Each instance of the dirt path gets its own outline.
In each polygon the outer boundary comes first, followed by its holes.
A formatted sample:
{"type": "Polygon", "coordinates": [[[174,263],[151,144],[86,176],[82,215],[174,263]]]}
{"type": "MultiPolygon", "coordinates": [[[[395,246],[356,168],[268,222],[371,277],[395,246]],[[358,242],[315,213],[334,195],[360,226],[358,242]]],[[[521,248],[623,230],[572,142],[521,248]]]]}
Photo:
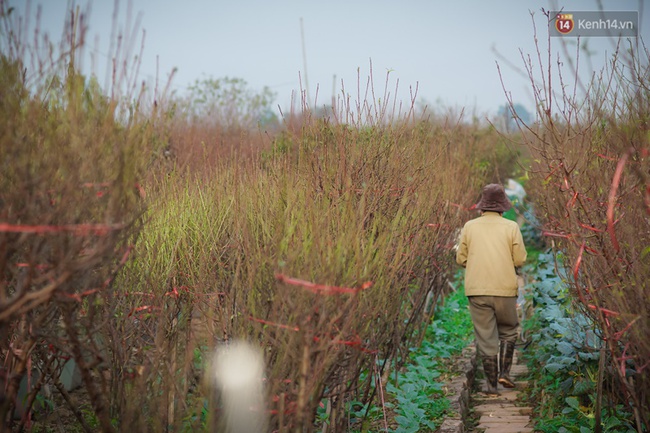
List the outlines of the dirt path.
{"type": "Polygon", "coordinates": [[[487,397],[484,393],[477,391],[485,389],[485,379],[481,378],[477,382],[472,394],[470,403],[474,413],[474,417],[477,421],[476,426],[468,431],[472,433],[530,433],[534,432],[530,418],[531,408],[526,406],[524,402],[520,400],[519,393],[526,387],[526,382],[522,379],[527,373],[526,365],[518,363],[516,350],[510,377],[516,382],[516,389],[506,389],[499,385],[500,397],[487,397]]]}

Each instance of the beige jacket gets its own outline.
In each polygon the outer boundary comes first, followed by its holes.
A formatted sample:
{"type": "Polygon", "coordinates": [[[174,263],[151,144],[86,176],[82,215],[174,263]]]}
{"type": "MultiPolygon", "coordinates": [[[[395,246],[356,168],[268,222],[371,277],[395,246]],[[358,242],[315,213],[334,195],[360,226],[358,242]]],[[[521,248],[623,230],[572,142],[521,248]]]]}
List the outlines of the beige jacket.
{"type": "Polygon", "coordinates": [[[461,232],[460,242],[456,255],[456,260],[458,264],[466,268],[465,277],[465,296],[517,296],[518,292],[517,278],[515,268],[524,264],[527,254],[519,227],[516,222],[503,218],[498,212],[484,212],[482,216],[467,222],[461,232]]]}

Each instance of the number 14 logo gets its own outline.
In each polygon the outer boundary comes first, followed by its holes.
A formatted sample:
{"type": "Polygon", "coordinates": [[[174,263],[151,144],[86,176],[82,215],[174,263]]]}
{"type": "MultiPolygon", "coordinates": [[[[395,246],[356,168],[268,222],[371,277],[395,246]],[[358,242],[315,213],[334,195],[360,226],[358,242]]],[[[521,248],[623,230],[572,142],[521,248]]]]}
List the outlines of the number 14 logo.
{"type": "Polygon", "coordinates": [[[556,21],[555,26],[557,31],[563,34],[568,34],[573,30],[574,26],[573,14],[558,14],[556,17],[556,21]]]}

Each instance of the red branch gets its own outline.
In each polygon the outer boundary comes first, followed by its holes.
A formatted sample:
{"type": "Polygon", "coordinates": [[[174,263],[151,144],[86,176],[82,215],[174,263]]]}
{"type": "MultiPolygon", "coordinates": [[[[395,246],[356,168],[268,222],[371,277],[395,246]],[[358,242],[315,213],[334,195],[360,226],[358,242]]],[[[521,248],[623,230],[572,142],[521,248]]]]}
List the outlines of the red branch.
{"type": "MultiPolygon", "coordinates": [[[[352,340],[345,340],[333,339],[329,342],[332,344],[339,344],[355,348],[359,350],[364,353],[374,354],[378,353],[378,350],[372,350],[365,347],[363,345],[360,338],[357,335],[356,338],[352,340]]],[[[321,341],[320,337],[314,336],[313,341],[317,342],[321,341]]]]}
{"type": "Polygon", "coordinates": [[[249,315],[249,319],[253,321],[267,325],[275,326],[280,328],[287,329],[298,332],[300,328],[296,326],[292,326],[279,323],[272,322],[250,316],[249,315]]]}
{"type": "Polygon", "coordinates": [[[48,264],[41,264],[21,263],[16,263],[15,266],[21,268],[30,268],[32,267],[39,270],[43,270],[51,268],[52,266],[48,264]]]}
{"type": "Polygon", "coordinates": [[[127,317],[131,317],[134,313],[136,313],[144,311],[152,311],[150,312],[162,310],[161,309],[161,307],[154,306],[148,305],[144,305],[146,306],[142,306],[134,308],[130,312],[127,317]]]}
{"type": "Polygon", "coordinates": [[[578,253],[573,269],[573,274],[574,280],[577,284],[578,280],[579,270],[581,264],[582,258],[583,253],[585,248],[585,242],[583,242],[578,253]]]}
{"type": "Polygon", "coordinates": [[[597,306],[589,303],[588,308],[589,308],[593,310],[597,310],[603,313],[605,317],[615,317],[621,315],[618,312],[603,308],[597,306]]]}
{"type": "Polygon", "coordinates": [[[82,302],[82,298],[86,296],[88,296],[95,293],[99,291],[100,290],[96,288],[94,289],[90,289],[80,293],[70,293],[62,292],[57,295],[73,299],[78,302],[82,302]]]}
{"type": "Polygon", "coordinates": [[[447,224],[443,223],[429,223],[425,225],[428,227],[435,228],[439,228],[443,227],[447,228],[451,227],[447,224]]]}
{"type": "Polygon", "coordinates": [[[599,229],[597,228],[581,222],[577,223],[582,227],[584,228],[595,232],[604,233],[606,230],[599,229]]]}
{"type": "MultiPolygon", "coordinates": [[[[330,337],[329,344],[338,344],[343,345],[354,348],[364,353],[375,354],[379,351],[369,349],[364,346],[359,336],[355,335],[354,339],[348,340],[342,340],[337,337],[330,337]]],[[[273,322],[249,316],[249,320],[268,325],[297,332],[301,329],[297,326],[293,326],[275,322],[273,322]]],[[[313,336],[313,341],[317,343],[323,341],[323,338],[317,336],[313,336]]]]}
{"type": "Polygon", "coordinates": [[[618,253],[620,250],[620,246],[616,237],[614,229],[614,208],[618,189],[621,179],[623,170],[630,153],[625,153],[619,160],[613,177],[608,200],[607,219],[608,231],[614,248],[618,253]]]}
{"type": "Polygon", "coordinates": [[[469,211],[477,209],[476,208],[476,204],[471,205],[469,208],[456,203],[450,203],[451,206],[457,207],[463,210],[469,211]]]}
{"type": "Polygon", "coordinates": [[[567,202],[566,207],[568,209],[574,207],[575,204],[577,200],[579,193],[576,191],[570,200],[567,202]]]}
{"type": "Polygon", "coordinates": [[[632,326],[640,317],[641,316],[638,316],[628,324],[625,328],[620,331],[616,332],[613,336],[613,339],[617,341],[621,339],[622,337],[632,326]]]}
{"type": "MultiPolygon", "coordinates": [[[[561,161],[560,164],[556,167],[552,169],[549,174],[545,177],[544,181],[548,181],[552,176],[559,168],[563,167],[563,163],[561,161]]],[[[549,168],[551,168],[550,165],[549,168]]]]}
{"type": "Polygon", "coordinates": [[[583,242],[581,246],[573,268],[573,277],[576,285],[576,289],[579,297],[582,303],[586,305],[587,301],[584,296],[580,287],[579,281],[578,276],[579,278],[579,272],[582,260],[582,258],[585,248],[585,242],[583,242]]]}
{"type": "Polygon", "coordinates": [[[569,239],[572,239],[573,235],[569,234],[558,233],[547,231],[542,231],[542,236],[557,237],[569,239]]]}
{"type": "Polygon", "coordinates": [[[76,235],[82,235],[80,236],[91,234],[102,235],[106,235],[108,232],[121,229],[126,226],[123,224],[75,224],[55,226],[51,225],[17,225],[6,223],[0,223],[0,232],[17,233],[25,233],[42,234],[51,233],[70,232],[76,235]]]}
{"type": "Polygon", "coordinates": [[[600,153],[599,153],[596,155],[604,159],[606,159],[611,161],[615,161],[617,160],[613,157],[608,156],[600,153]]]}
{"type": "Polygon", "coordinates": [[[355,294],[363,290],[370,288],[373,284],[371,281],[365,282],[358,288],[339,287],[319,284],[286,276],[281,274],[276,274],[276,279],[287,284],[300,286],[313,293],[329,295],[335,294],[348,293],[355,294]]]}

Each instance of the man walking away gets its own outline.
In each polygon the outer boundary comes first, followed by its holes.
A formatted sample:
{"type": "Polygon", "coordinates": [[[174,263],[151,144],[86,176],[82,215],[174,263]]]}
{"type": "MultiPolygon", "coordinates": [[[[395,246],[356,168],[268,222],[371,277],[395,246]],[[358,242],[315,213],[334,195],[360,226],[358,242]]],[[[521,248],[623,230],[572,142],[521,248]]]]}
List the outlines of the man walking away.
{"type": "Polygon", "coordinates": [[[508,388],[514,388],[514,384],[509,376],[519,324],[516,306],[518,291],[517,277],[515,268],[524,264],[527,255],[520,229],[516,222],[503,218],[502,214],[512,206],[502,186],[498,184],[488,184],[483,189],[481,199],[475,207],[481,211],[481,216],[467,222],[462,229],[459,246],[456,255],[457,263],[466,268],[465,277],[465,294],[468,298],[470,311],[479,353],[481,358],[487,383],[486,393],[490,395],[498,395],[497,382],[508,388]]]}

